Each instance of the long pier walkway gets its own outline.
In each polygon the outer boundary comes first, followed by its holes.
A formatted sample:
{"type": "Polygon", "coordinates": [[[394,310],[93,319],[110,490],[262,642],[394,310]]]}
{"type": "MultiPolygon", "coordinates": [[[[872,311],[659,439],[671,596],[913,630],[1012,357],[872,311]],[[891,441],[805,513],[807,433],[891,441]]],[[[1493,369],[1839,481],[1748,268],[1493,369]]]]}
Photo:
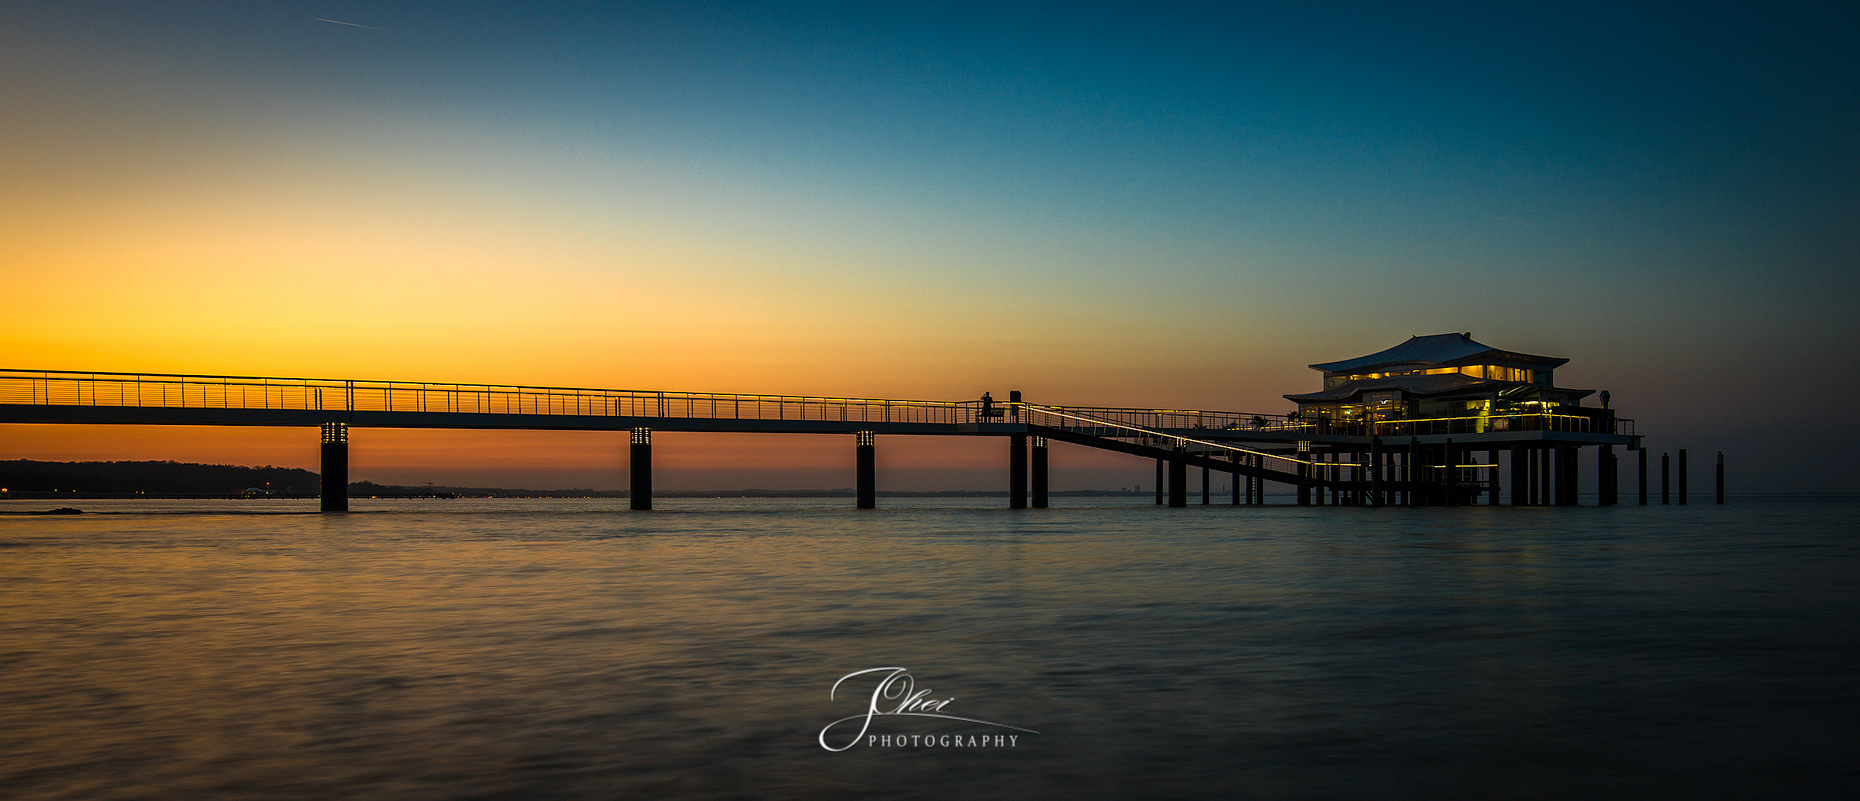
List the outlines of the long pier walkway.
{"type": "Polygon", "coordinates": [[[348,427],[629,431],[632,507],[650,509],[652,431],[848,434],[855,436],[858,506],[875,506],[875,448],[877,435],[1001,436],[1009,439],[1010,507],[1046,506],[1049,439],[1157,460],[1159,504],[1167,481],[1169,505],[1187,505],[1187,467],[1202,467],[1202,501],[1207,504],[1209,471],[1234,475],[1234,502],[1264,503],[1266,481],[1297,487],[1299,503],[1456,503],[1486,495],[1498,502],[1498,450],[1513,451],[1513,503],[1574,503],[1574,448],[1636,444],[1631,422],[1595,415],[1540,414],[1373,422],[1345,428],[1285,416],[1236,412],[1043,405],[1024,402],[1016,391],[1005,400],[944,401],[672,392],[502,385],[0,369],[0,423],[148,424],[315,427],[322,433],[323,509],[346,511],[348,427]],[[1539,482],[1535,459],[1516,458],[1525,449],[1546,463],[1539,482]],[[1480,464],[1470,454],[1481,447],[1492,455],[1480,464]]]}

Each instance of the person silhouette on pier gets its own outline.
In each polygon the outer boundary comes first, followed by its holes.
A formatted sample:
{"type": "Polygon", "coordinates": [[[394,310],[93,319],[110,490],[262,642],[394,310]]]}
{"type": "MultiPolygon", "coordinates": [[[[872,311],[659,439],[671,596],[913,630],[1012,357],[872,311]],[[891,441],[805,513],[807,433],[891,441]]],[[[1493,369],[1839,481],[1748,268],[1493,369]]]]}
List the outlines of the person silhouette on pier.
{"type": "Polygon", "coordinates": [[[980,418],[985,419],[994,417],[997,413],[993,408],[993,400],[989,392],[985,391],[981,397],[981,409],[980,418]]]}

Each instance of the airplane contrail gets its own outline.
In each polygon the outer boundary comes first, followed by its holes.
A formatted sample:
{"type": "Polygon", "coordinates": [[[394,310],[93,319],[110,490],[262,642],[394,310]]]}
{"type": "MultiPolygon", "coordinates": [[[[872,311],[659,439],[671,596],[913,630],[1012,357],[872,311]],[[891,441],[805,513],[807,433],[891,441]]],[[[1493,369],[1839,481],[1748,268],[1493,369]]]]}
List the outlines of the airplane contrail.
{"type": "Polygon", "coordinates": [[[322,21],[341,25],[365,28],[378,30],[380,29],[376,27],[347,22],[324,18],[312,18],[318,21],[322,21]]]}

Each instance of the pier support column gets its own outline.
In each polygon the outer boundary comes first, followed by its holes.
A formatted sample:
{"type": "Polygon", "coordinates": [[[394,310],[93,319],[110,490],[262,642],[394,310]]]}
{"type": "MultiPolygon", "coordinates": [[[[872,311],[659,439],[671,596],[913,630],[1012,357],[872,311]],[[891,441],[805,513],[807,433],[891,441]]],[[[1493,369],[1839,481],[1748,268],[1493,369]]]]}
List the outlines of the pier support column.
{"type": "Polygon", "coordinates": [[[1563,464],[1563,447],[1553,445],[1545,450],[1547,487],[1546,496],[1548,505],[1562,505],[1564,485],[1563,464]]]}
{"type": "Polygon", "coordinates": [[[1552,457],[1556,446],[1544,446],[1539,449],[1539,475],[1540,483],[1538,498],[1540,505],[1554,505],[1552,457]]]}
{"type": "Polygon", "coordinates": [[[1443,465],[1440,481],[1442,496],[1442,505],[1450,506],[1457,505],[1457,486],[1456,451],[1452,438],[1447,438],[1442,449],[1443,465]]]}
{"type": "Polygon", "coordinates": [[[1638,505],[1648,505],[1649,500],[1648,493],[1648,459],[1646,447],[1642,446],[1637,447],[1638,457],[1638,505]]]}
{"type": "Polygon", "coordinates": [[[1383,485],[1383,478],[1386,467],[1381,438],[1378,436],[1371,439],[1370,463],[1371,465],[1370,482],[1371,505],[1378,507],[1384,506],[1386,502],[1383,485]]]}
{"type": "Polygon", "coordinates": [[[1679,450],[1678,469],[1678,501],[1680,505],[1687,505],[1689,501],[1688,476],[1688,450],[1683,448],[1679,450]]]}
{"type": "Polygon", "coordinates": [[[1567,451],[1569,457],[1567,473],[1569,478],[1569,489],[1568,493],[1569,505],[1579,505],[1580,481],[1579,463],[1581,450],[1580,446],[1568,446],[1567,451]]]}
{"type": "Polygon", "coordinates": [[[1513,445],[1508,451],[1510,482],[1511,506],[1528,505],[1528,450],[1520,445],[1513,445]]]}
{"type": "Polygon", "coordinates": [[[1526,499],[1526,505],[1538,505],[1538,489],[1540,482],[1538,473],[1539,457],[1538,449],[1533,446],[1527,446],[1520,452],[1525,462],[1526,484],[1524,491],[1526,499]]]}
{"type": "Polygon", "coordinates": [[[1552,486],[1550,496],[1553,505],[1566,505],[1567,477],[1568,470],[1567,449],[1562,446],[1554,446],[1550,449],[1552,486]]]}
{"type": "MultiPolygon", "coordinates": [[[[1231,505],[1240,505],[1242,493],[1241,483],[1244,477],[1236,470],[1232,475],[1231,492],[1231,505]]],[[[1230,454],[1230,458],[1236,465],[1240,464],[1245,454],[1235,451],[1230,454]]],[[[1246,489],[1249,503],[1251,489],[1250,478],[1246,478],[1248,484],[1246,489]]]]}
{"type": "Polygon", "coordinates": [[[1487,504],[1495,506],[1501,504],[1500,457],[1500,451],[1496,448],[1492,448],[1487,451],[1487,456],[1489,468],[1485,471],[1488,483],[1487,504]]]}
{"type": "MultiPolygon", "coordinates": [[[[1264,479],[1249,477],[1247,487],[1248,495],[1246,505],[1258,505],[1263,501],[1264,485],[1264,479]]],[[[1246,460],[1249,465],[1256,467],[1263,467],[1263,457],[1255,455],[1247,455],[1246,460]]]]}
{"type": "MultiPolygon", "coordinates": [[[[1256,477],[1253,479],[1254,505],[1265,505],[1265,479],[1261,477],[1256,477]]],[[[1264,470],[1265,460],[1265,455],[1255,455],[1253,459],[1254,467],[1264,470]]]]}
{"type": "Polygon", "coordinates": [[[1369,500],[1368,496],[1370,484],[1368,473],[1370,465],[1368,453],[1359,451],[1352,454],[1354,467],[1353,478],[1352,505],[1369,505],[1369,500]]]}
{"type": "MultiPolygon", "coordinates": [[[[1310,457],[1314,463],[1312,471],[1313,476],[1320,479],[1329,479],[1329,470],[1326,457],[1322,454],[1314,453],[1310,457]]],[[[1314,498],[1315,505],[1325,505],[1329,489],[1321,484],[1315,487],[1314,498]]]]}
{"type": "Polygon", "coordinates": [[[1421,462],[1419,457],[1421,450],[1418,437],[1411,437],[1407,452],[1403,457],[1405,482],[1404,497],[1406,505],[1416,506],[1421,504],[1420,494],[1418,490],[1422,477],[1418,467],[1421,462]]]}
{"type": "Polygon", "coordinates": [[[1663,452],[1661,460],[1661,491],[1662,505],[1670,504],[1670,453],[1663,452]]]}
{"type": "Polygon", "coordinates": [[[1009,436],[1010,444],[1010,480],[1009,505],[1011,509],[1027,509],[1028,464],[1027,459],[1027,434],[1013,434],[1009,436]]]}
{"type": "Polygon", "coordinates": [[[629,466],[630,492],[630,509],[645,511],[652,509],[652,459],[651,428],[631,428],[630,437],[629,466]]]}
{"type": "Polygon", "coordinates": [[[1613,469],[1614,455],[1612,445],[1602,445],[1598,450],[1598,505],[1612,505],[1616,504],[1615,493],[1618,489],[1618,483],[1615,478],[1613,469]]]}
{"type": "Polygon", "coordinates": [[[1352,463],[1353,461],[1351,504],[1360,506],[1368,504],[1368,488],[1370,484],[1368,477],[1369,462],[1367,452],[1352,452],[1352,463]]]}
{"type": "Polygon", "coordinates": [[[1209,505],[1211,500],[1210,495],[1210,472],[1208,468],[1204,466],[1201,469],[1201,505],[1209,505]]]}
{"type": "Polygon", "coordinates": [[[1169,494],[1168,506],[1176,508],[1187,507],[1187,466],[1185,462],[1172,460],[1168,464],[1169,494]]]}
{"type": "MultiPolygon", "coordinates": [[[[1312,503],[1312,489],[1308,484],[1301,483],[1297,485],[1296,503],[1301,506],[1308,506],[1312,503]]],[[[1298,464],[1297,473],[1301,478],[1311,475],[1313,466],[1310,462],[1310,454],[1301,452],[1298,456],[1301,460],[1298,464]]]]}
{"type": "Polygon", "coordinates": [[[1716,480],[1715,503],[1722,506],[1725,502],[1725,494],[1724,490],[1725,480],[1724,457],[1721,451],[1717,453],[1716,472],[1716,480]]]}
{"type": "Polygon", "coordinates": [[[1619,458],[1610,447],[1609,474],[1610,478],[1609,495],[1611,505],[1619,504],[1619,458]]]}
{"type": "Polygon", "coordinates": [[[1576,446],[1564,446],[1559,455],[1559,460],[1562,467],[1562,474],[1558,479],[1563,488],[1564,505],[1579,505],[1579,471],[1578,464],[1580,448],[1576,446]]]}
{"type": "Polygon", "coordinates": [[[1159,458],[1156,461],[1155,505],[1163,505],[1165,502],[1164,494],[1165,468],[1165,460],[1159,458]]]}
{"type": "Polygon", "coordinates": [[[875,486],[875,431],[856,432],[856,509],[875,509],[875,486]]]}
{"type": "Polygon", "coordinates": [[[1032,491],[1031,504],[1032,508],[1049,508],[1049,452],[1047,438],[1033,435],[1031,443],[1031,469],[1032,491]]]}
{"type": "Polygon", "coordinates": [[[348,499],[348,425],[344,423],[324,423],[321,427],[321,461],[320,512],[345,512],[349,510],[348,499]]]}

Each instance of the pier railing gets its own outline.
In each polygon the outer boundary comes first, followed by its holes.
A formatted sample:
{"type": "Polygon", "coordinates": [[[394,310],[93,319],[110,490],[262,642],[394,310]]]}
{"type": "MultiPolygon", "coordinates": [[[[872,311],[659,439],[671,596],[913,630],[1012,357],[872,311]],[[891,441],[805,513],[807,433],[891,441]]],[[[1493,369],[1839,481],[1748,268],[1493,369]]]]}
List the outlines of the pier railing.
{"type": "Polygon", "coordinates": [[[1073,406],[1040,406],[1026,405],[1030,408],[1055,409],[1090,419],[1149,429],[1224,431],[1290,431],[1309,430],[1311,425],[1280,415],[1224,411],[1184,410],[1073,406]]]}
{"type": "Polygon", "coordinates": [[[1580,433],[1621,433],[1632,434],[1633,420],[1615,419],[1612,425],[1593,416],[1549,413],[1519,413],[1515,414],[1369,421],[1338,421],[1327,418],[1316,418],[1310,422],[1313,433],[1324,435],[1393,437],[1533,431],[1546,431],[1580,433]]]}
{"type": "MultiPolygon", "coordinates": [[[[423,412],[514,415],[547,415],[936,424],[962,424],[1009,421],[1014,404],[1007,402],[909,400],[791,395],[708,393],[506,385],[136,373],[0,370],[0,404],[165,408],[208,408],[262,410],[423,412]]],[[[1290,430],[1309,426],[1288,423],[1284,416],[1210,411],[1075,407],[1072,411],[1143,428],[1290,430]]]]}
{"type": "Polygon", "coordinates": [[[527,386],[259,377],[0,370],[0,403],[12,404],[327,411],[366,411],[760,420],[808,420],[885,423],[959,423],[975,421],[978,402],[957,402],[720,393],[700,393],[527,386]]]}

